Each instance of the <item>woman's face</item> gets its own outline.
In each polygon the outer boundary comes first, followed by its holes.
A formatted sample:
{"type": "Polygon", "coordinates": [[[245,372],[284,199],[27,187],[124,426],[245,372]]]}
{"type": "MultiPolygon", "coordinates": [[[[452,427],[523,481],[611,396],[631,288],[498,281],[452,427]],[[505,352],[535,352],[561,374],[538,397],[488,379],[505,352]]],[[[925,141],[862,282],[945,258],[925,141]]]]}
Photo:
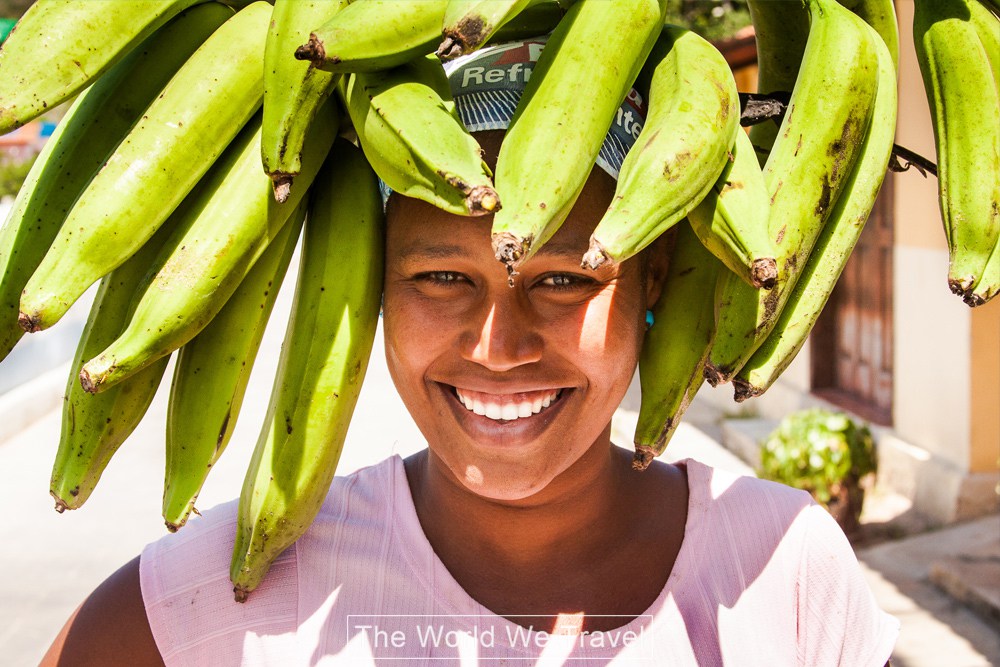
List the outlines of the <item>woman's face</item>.
{"type": "Polygon", "coordinates": [[[591,447],[609,447],[609,423],[633,376],[644,331],[645,310],[655,297],[637,260],[591,272],[579,267],[591,233],[613,194],[614,182],[596,169],[568,220],[545,246],[520,268],[511,288],[505,267],[493,257],[490,240],[491,217],[466,218],[450,215],[420,201],[393,196],[388,213],[384,320],[387,363],[399,393],[434,454],[463,486],[483,497],[515,501],[540,491],[581,458],[591,447]]]}

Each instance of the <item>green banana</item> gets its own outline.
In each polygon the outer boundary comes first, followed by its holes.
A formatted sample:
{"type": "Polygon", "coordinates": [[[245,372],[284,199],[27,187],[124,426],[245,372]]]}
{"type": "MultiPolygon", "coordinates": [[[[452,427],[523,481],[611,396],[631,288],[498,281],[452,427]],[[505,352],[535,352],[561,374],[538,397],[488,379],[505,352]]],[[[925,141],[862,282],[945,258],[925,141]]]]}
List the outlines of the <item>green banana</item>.
{"type": "Polygon", "coordinates": [[[493,44],[509,41],[521,40],[546,35],[554,29],[565,14],[567,7],[557,0],[531,0],[523,10],[496,30],[486,43],[493,44]]]}
{"type": "Polygon", "coordinates": [[[110,391],[98,396],[85,393],[77,378],[77,371],[83,362],[119,335],[131,316],[134,293],[154,258],[169,236],[176,221],[176,216],[168,220],[155,235],[126,262],[102,279],[72,363],[63,404],[60,439],[51,475],[50,492],[55,500],[57,511],[80,508],[90,496],[112,456],[140,422],[156,393],[169,359],[164,358],[110,391]]]}
{"type": "Polygon", "coordinates": [[[168,405],[166,432],[166,465],[162,512],[167,528],[173,533],[185,524],[211,468],[219,459],[233,433],[256,356],[272,309],[298,240],[307,205],[304,199],[289,222],[283,226],[223,308],[199,334],[180,349],[176,358],[168,405]]]}
{"type": "Polygon", "coordinates": [[[269,180],[259,168],[261,133],[259,116],[251,121],[213,169],[196,199],[192,214],[182,221],[154,265],[128,326],[121,336],[83,366],[79,376],[84,387],[89,392],[103,391],[188,342],[219,312],[265,249],[292,215],[314,179],[336,135],[338,126],[332,100],[312,123],[299,180],[301,186],[281,205],[271,197],[269,180]]]}
{"type": "Polygon", "coordinates": [[[800,71],[782,124],[763,171],[771,203],[769,233],[777,251],[778,279],[773,289],[763,292],[752,288],[734,274],[724,276],[717,287],[717,335],[706,368],[706,377],[712,385],[731,379],[771,330],[807,260],[824,223],[850,177],[872,115],[878,79],[878,47],[881,42],[861,19],[832,0],[809,0],[810,32],[800,71]]]}
{"type": "Polygon", "coordinates": [[[663,291],[653,309],[655,324],[647,331],[640,355],[639,368],[641,391],[641,404],[634,438],[635,448],[633,468],[644,469],[665,450],[683,415],[704,380],[703,369],[714,335],[714,291],[705,287],[714,285],[718,275],[727,269],[709,253],[688,225],[681,224],[676,227],[676,235],[663,291]]]}
{"type": "Polygon", "coordinates": [[[380,178],[395,192],[426,201],[443,210],[459,215],[482,215],[499,209],[500,201],[492,183],[492,172],[483,160],[481,148],[459,120],[446,75],[438,59],[431,55],[386,72],[353,74],[340,89],[364,153],[380,178]]]}
{"type": "Polygon", "coordinates": [[[939,202],[949,250],[948,282],[952,292],[970,301],[1000,236],[1000,96],[987,52],[970,17],[972,0],[919,0],[914,5],[914,44],[934,125],[938,170],[939,202]]]}
{"type": "MultiPolygon", "coordinates": [[[[984,4],[972,2],[970,6],[971,19],[981,40],[989,60],[996,88],[1000,91],[1000,20],[984,4]]],[[[996,244],[977,284],[965,299],[965,303],[971,307],[982,305],[994,297],[1000,290],[1000,238],[996,244]]]]}
{"type": "Polygon", "coordinates": [[[898,24],[893,0],[839,0],[840,4],[848,8],[874,28],[888,49],[895,69],[898,71],[899,47],[899,37],[898,24]]]}
{"type": "Polygon", "coordinates": [[[727,166],[706,197],[688,213],[688,220],[694,232],[710,252],[755,289],[769,289],[774,286],[777,276],[774,246],[768,234],[770,203],[767,188],[750,139],[746,132],[738,130],[727,166]]]}
{"type": "MultiPolygon", "coordinates": [[[[10,132],[71,97],[97,78],[144,39],[184,9],[203,0],[130,0],[122,2],[81,2],[77,0],[37,0],[20,19],[0,50],[0,135],[10,132]]],[[[239,8],[250,0],[226,0],[225,4],[239,8]]]]}
{"type": "Polygon", "coordinates": [[[262,93],[262,55],[271,9],[267,2],[259,1],[241,10],[219,28],[177,72],[75,202],[47,254],[25,286],[20,303],[19,325],[28,332],[44,329],[55,323],[88,287],[124,261],[155,232],[259,107],[262,93]]]}
{"type": "Polygon", "coordinates": [[[1000,17],[1000,0],[980,0],[981,5],[985,7],[991,11],[995,16],[1000,17]]]}
{"type": "Polygon", "coordinates": [[[493,220],[492,241],[495,255],[511,272],[540,248],[565,220],[589,175],[609,127],[658,36],[664,20],[666,0],[618,0],[614,2],[576,2],[549,38],[527,83],[499,152],[496,173],[498,190],[504,194],[505,205],[493,220]],[[615,54],[612,59],[595,59],[595,53],[615,54]]]}
{"type": "MultiPolygon", "coordinates": [[[[808,38],[810,24],[808,7],[803,0],[780,2],[772,0],[746,0],[754,28],[757,54],[758,75],[757,93],[764,94],[792,91],[798,76],[808,38]]],[[[780,122],[766,122],[753,125],[750,129],[750,137],[758,156],[759,163],[763,166],[778,134],[780,122]]]]}
{"type": "Polygon", "coordinates": [[[18,324],[19,302],[22,290],[48,250],[72,204],[120,140],[177,69],[214,30],[233,14],[232,10],[216,3],[206,3],[187,10],[152,35],[77,97],[34,163],[0,232],[0,360],[6,356],[25,331],[18,324]]]}
{"type": "Polygon", "coordinates": [[[661,234],[686,216],[711,190],[727,163],[726,159],[740,129],[740,111],[737,87],[731,70],[723,55],[709,42],[692,31],[672,26],[665,26],[639,78],[649,78],[649,112],[635,145],[625,158],[619,175],[613,200],[591,236],[589,248],[583,258],[582,265],[593,270],[608,261],[621,262],[636,254],[661,234]]]}
{"type": "Polygon", "coordinates": [[[275,558],[304,533],[317,513],[329,488],[366,370],[376,330],[382,289],[383,223],[382,203],[375,177],[361,152],[343,140],[335,144],[324,170],[318,178],[303,237],[299,274],[293,305],[265,423],[248,470],[239,504],[237,531],[230,574],[236,599],[242,602],[258,585],[275,558]]]}
{"type": "Polygon", "coordinates": [[[347,0],[275,0],[270,27],[264,51],[262,160],[264,170],[274,182],[275,199],[280,203],[287,198],[294,178],[301,169],[301,156],[308,129],[315,115],[335,88],[338,75],[315,68],[293,57],[295,48],[307,39],[311,28],[347,6],[347,0]]]}
{"type": "Polygon", "coordinates": [[[351,4],[311,33],[308,41],[295,50],[295,58],[310,61],[315,68],[337,73],[380,71],[402,65],[418,57],[432,53],[440,42],[443,19],[448,0],[355,0],[351,4]]]}
{"type": "Polygon", "coordinates": [[[448,0],[443,19],[443,40],[435,53],[443,60],[449,60],[475,51],[494,35],[497,30],[527,7],[531,0],[448,0]]]}
{"type": "Polygon", "coordinates": [[[885,176],[893,145],[896,124],[897,104],[895,65],[886,46],[879,42],[879,78],[872,121],[849,180],[828,219],[787,302],[782,310],[772,331],[733,379],[736,401],[763,394],[787,367],[805,342],[835,286],[872,209],[885,176]]]}

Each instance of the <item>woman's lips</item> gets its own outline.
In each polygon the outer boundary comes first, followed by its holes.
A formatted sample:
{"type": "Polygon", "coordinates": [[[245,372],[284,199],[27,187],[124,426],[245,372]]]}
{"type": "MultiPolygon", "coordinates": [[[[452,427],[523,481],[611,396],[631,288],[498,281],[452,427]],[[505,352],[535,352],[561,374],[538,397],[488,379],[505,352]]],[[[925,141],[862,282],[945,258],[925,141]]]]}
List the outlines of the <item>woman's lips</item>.
{"type": "Polygon", "coordinates": [[[517,419],[530,417],[543,411],[559,398],[563,389],[544,390],[511,394],[490,394],[454,387],[454,392],[461,404],[469,411],[496,421],[512,421],[517,419]]]}

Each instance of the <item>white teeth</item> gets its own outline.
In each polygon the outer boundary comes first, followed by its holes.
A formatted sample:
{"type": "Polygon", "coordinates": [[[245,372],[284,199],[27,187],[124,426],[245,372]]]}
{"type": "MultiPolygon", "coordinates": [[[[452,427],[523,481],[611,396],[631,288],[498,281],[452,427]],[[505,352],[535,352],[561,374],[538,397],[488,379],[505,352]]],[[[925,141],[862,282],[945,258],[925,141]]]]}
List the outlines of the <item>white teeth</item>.
{"type": "Polygon", "coordinates": [[[461,390],[456,389],[456,394],[462,404],[469,410],[478,415],[501,421],[509,421],[533,416],[549,406],[559,395],[561,390],[557,390],[543,396],[539,396],[530,401],[524,400],[519,403],[507,402],[501,403],[488,400],[484,401],[477,397],[464,395],[461,390]]]}

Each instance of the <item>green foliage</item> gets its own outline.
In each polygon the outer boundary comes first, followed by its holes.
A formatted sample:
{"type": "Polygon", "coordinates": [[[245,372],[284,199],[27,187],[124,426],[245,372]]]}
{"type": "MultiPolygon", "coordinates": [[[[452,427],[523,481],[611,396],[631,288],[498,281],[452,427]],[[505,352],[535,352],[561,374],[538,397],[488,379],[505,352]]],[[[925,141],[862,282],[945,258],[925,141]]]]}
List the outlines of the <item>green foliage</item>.
{"type": "Polygon", "coordinates": [[[710,41],[720,41],[730,37],[744,27],[750,24],[750,16],[745,0],[669,0],[668,5],[666,22],[686,27],[710,41]]]}
{"type": "Polygon", "coordinates": [[[30,158],[22,160],[14,160],[3,157],[0,157],[0,197],[9,195],[12,196],[16,195],[24,181],[36,157],[34,156],[30,158]]]}
{"type": "Polygon", "coordinates": [[[810,409],[794,413],[785,418],[762,445],[759,476],[809,491],[820,503],[828,504],[836,487],[847,480],[859,480],[866,475],[877,471],[873,438],[867,426],[859,426],[845,414],[822,409],[810,409]]]}

